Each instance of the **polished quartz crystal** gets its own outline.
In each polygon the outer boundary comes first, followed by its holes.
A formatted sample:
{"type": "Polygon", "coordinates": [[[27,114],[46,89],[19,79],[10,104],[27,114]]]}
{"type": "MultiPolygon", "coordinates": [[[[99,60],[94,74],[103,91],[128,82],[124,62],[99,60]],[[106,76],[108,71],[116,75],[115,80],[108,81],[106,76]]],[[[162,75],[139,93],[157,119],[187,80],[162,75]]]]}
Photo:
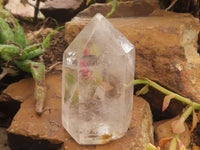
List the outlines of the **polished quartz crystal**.
{"type": "Polygon", "coordinates": [[[133,86],[130,84],[134,77],[135,51],[134,46],[107,20],[100,14],[96,14],[95,16],[73,41],[68,47],[64,53],[63,58],[62,94],[62,122],[64,127],[73,138],[80,144],[103,144],[113,140],[121,138],[126,132],[129,126],[132,114],[133,94],[133,86]]]}

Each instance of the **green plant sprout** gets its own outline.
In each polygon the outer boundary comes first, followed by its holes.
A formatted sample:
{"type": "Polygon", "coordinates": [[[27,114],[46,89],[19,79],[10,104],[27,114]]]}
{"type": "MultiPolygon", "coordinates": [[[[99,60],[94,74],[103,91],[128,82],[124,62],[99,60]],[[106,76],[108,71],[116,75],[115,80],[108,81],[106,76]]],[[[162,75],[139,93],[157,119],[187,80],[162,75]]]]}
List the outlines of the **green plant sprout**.
{"type": "Polygon", "coordinates": [[[136,95],[141,95],[146,94],[149,90],[149,86],[150,86],[165,94],[166,95],[164,99],[163,104],[162,111],[165,111],[169,105],[171,99],[175,99],[188,105],[181,115],[180,118],[172,122],[171,126],[173,134],[175,134],[171,137],[167,137],[167,138],[160,139],[159,143],[159,147],[156,147],[149,143],[146,149],[147,150],[160,150],[160,147],[163,147],[166,143],[170,142],[169,150],[174,150],[178,147],[179,150],[186,150],[185,146],[179,138],[179,135],[185,131],[185,124],[184,126],[185,121],[191,114],[193,115],[192,126],[190,130],[192,132],[195,127],[200,119],[200,111],[198,117],[195,111],[196,110],[200,110],[200,105],[199,103],[193,102],[189,99],[182,96],[166,89],[162,87],[156,83],[148,79],[137,79],[133,81],[134,85],[145,84],[145,85],[142,89],[137,92],[136,91],[136,95]]]}
{"type": "MultiPolygon", "coordinates": [[[[117,2],[117,0],[108,0],[108,2],[112,2],[112,6],[111,10],[106,16],[106,18],[110,17],[114,12],[116,8],[117,2]]],[[[87,0],[86,3],[86,5],[89,5],[92,1],[95,2],[95,0],[87,0]]]]}
{"type": "Polygon", "coordinates": [[[112,5],[111,11],[106,15],[106,18],[110,17],[114,12],[116,8],[117,2],[117,0],[113,0],[112,5]]]}
{"type": "Polygon", "coordinates": [[[22,28],[16,19],[7,11],[3,9],[0,9],[0,60],[4,61],[6,63],[1,64],[2,72],[0,75],[0,80],[5,76],[8,74],[15,75],[17,72],[16,67],[24,71],[32,74],[33,78],[35,81],[34,95],[36,102],[36,106],[35,110],[37,114],[41,114],[43,111],[44,102],[46,94],[45,73],[45,67],[43,63],[37,62],[32,61],[31,59],[44,53],[45,43],[41,44],[35,44],[28,46],[26,46],[26,40],[24,32],[22,28]]]}

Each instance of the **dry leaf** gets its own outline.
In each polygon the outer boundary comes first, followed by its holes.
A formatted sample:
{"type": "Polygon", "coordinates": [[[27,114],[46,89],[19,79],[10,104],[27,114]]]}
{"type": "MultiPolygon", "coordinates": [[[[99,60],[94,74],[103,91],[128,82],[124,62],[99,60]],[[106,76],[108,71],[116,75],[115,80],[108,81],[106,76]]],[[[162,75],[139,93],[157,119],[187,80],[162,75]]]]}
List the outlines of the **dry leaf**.
{"type": "Polygon", "coordinates": [[[137,97],[139,95],[143,95],[147,93],[148,93],[149,89],[149,85],[148,84],[146,85],[140,90],[136,92],[137,97]]]}
{"type": "Polygon", "coordinates": [[[162,111],[165,111],[169,105],[169,104],[171,100],[171,99],[175,98],[176,95],[175,94],[172,94],[165,96],[163,103],[162,111]]]}
{"type": "Polygon", "coordinates": [[[163,138],[159,140],[159,145],[160,147],[164,147],[164,145],[171,141],[173,137],[168,137],[170,138],[163,138]]]}
{"type": "Polygon", "coordinates": [[[198,122],[198,119],[194,109],[193,107],[193,117],[192,126],[190,130],[192,132],[196,126],[198,122]]]}

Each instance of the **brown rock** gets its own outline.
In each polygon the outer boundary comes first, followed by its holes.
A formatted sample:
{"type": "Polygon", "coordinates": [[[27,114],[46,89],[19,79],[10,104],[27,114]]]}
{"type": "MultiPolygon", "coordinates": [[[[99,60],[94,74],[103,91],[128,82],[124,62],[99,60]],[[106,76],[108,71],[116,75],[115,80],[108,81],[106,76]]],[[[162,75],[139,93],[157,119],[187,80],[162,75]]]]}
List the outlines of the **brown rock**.
{"type": "Polygon", "coordinates": [[[33,96],[34,88],[34,80],[30,78],[26,78],[28,79],[23,79],[15,83],[9,85],[2,93],[0,97],[0,101],[16,100],[17,101],[22,102],[27,99],[33,96]]]}
{"type": "MultiPolygon", "coordinates": [[[[134,1],[121,2],[117,2],[117,4],[116,8],[114,12],[110,17],[114,18],[119,17],[123,17],[140,16],[147,16],[151,13],[152,13],[154,9],[158,7],[158,1],[140,0],[132,0],[134,1]]],[[[112,6],[112,2],[108,3],[102,3],[104,4],[96,3],[91,5],[86,9],[78,13],[77,17],[93,17],[96,13],[100,13],[105,16],[111,11],[112,6]]]]}
{"type": "MultiPolygon", "coordinates": [[[[134,45],[136,49],[136,78],[148,78],[168,88],[169,89],[194,100],[200,102],[200,58],[197,52],[197,42],[199,30],[199,21],[193,17],[181,14],[180,14],[178,18],[178,14],[175,14],[176,17],[168,16],[158,16],[130,18],[116,18],[110,19],[111,23],[129,39],[134,45]]],[[[81,30],[89,21],[89,19],[76,18],[70,22],[66,22],[65,35],[65,39],[69,44],[81,30]]],[[[148,99],[154,101],[154,102],[150,103],[152,110],[161,110],[162,100],[159,96],[155,98],[158,92],[148,97],[148,99]],[[153,103],[157,104],[153,106],[153,103]]],[[[180,103],[177,105],[173,106],[173,108],[167,110],[168,114],[177,114],[178,109],[180,113],[180,103]]]]}
{"type": "MultiPolygon", "coordinates": [[[[35,102],[33,94],[30,95],[21,105],[20,109],[14,118],[11,125],[8,129],[8,137],[9,143],[12,149],[16,150],[20,150],[24,149],[28,150],[30,149],[45,150],[43,149],[53,150],[59,148],[62,144],[64,140],[71,137],[64,129],[61,124],[61,83],[62,79],[60,74],[52,74],[46,76],[47,92],[46,102],[45,106],[46,110],[41,116],[36,115],[35,110],[35,102]],[[46,109],[51,108],[51,113],[46,109]]],[[[21,95],[22,98],[27,97],[26,92],[29,93],[33,93],[34,84],[33,83],[33,79],[27,79],[26,82],[23,81],[16,83],[16,89],[25,89],[29,83],[29,88],[26,89],[21,95]]],[[[13,92],[9,93],[14,97],[18,95],[13,88],[13,92]]]]}
{"type": "MultiPolygon", "coordinates": [[[[163,138],[173,137],[173,133],[171,128],[171,124],[173,121],[178,119],[178,117],[176,117],[172,119],[159,121],[154,123],[155,135],[155,143],[158,144],[159,140],[163,138]]],[[[188,147],[190,143],[190,132],[186,123],[185,124],[185,130],[186,128],[185,132],[179,135],[180,140],[181,140],[186,147],[188,147]]],[[[167,143],[163,149],[164,150],[168,150],[169,148],[169,142],[168,145],[167,143]]]]}
{"type": "Polygon", "coordinates": [[[51,17],[56,19],[60,21],[65,21],[69,20],[82,9],[85,7],[85,1],[83,0],[53,0],[45,2],[45,5],[40,9],[41,11],[45,16],[46,17],[51,17]]]}
{"type": "Polygon", "coordinates": [[[178,17],[193,17],[193,15],[188,13],[175,13],[172,11],[166,11],[162,9],[156,9],[148,16],[163,16],[178,17]]]}
{"type": "MultiPolygon", "coordinates": [[[[45,108],[51,108],[51,114],[49,111],[45,111],[41,116],[36,115],[35,111],[35,103],[33,95],[27,98],[27,100],[22,103],[20,109],[14,118],[12,123],[8,130],[8,138],[10,146],[14,150],[20,150],[24,149],[28,150],[33,149],[42,150],[46,149],[50,150],[54,150],[59,148],[64,141],[65,143],[62,148],[63,150],[68,149],[72,150],[77,149],[82,149],[84,148],[101,150],[102,149],[116,149],[114,150],[132,148],[140,150],[149,142],[154,143],[153,135],[152,116],[149,105],[146,101],[139,97],[134,97],[133,114],[132,121],[128,131],[124,137],[118,140],[112,142],[105,145],[97,146],[81,146],[76,143],[62,126],[61,121],[61,74],[52,74],[47,76],[46,81],[48,90],[47,91],[47,95],[45,108]]],[[[32,85],[29,89],[26,90],[27,92],[31,92],[33,87],[31,79],[25,83],[32,85]]],[[[18,88],[24,89],[23,85],[19,82],[18,88]]],[[[22,97],[26,96],[22,92],[22,97]]]]}

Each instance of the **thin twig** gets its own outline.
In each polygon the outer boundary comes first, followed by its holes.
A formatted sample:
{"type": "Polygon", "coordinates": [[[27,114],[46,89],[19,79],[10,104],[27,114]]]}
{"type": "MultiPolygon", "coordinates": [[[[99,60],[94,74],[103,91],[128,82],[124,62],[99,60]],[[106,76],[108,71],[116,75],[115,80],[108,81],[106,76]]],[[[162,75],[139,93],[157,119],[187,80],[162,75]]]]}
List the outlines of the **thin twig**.
{"type": "Polygon", "coordinates": [[[5,69],[3,69],[0,75],[0,80],[4,78],[8,73],[9,72],[5,69]]]}
{"type": "Polygon", "coordinates": [[[50,66],[46,72],[48,72],[55,68],[55,66],[60,65],[58,64],[62,64],[62,62],[56,62],[56,63],[50,66]]]}
{"type": "Polygon", "coordinates": [[[31,41],[39,35],[44,29],[47,22],[50,18],[48,17],[44,22],[41,28],[38,30],[34,32],[33,31],[31,35],[28,39],[31,41]]]}
{"type": "Polygon", "coordinates": [[[36,0],[36,5],[34,15],[34,23],[36,24],[37,23],[38,15],[39,10],[40,0],[36,0]]]}
{"type": "Polygon", "coordinates": [[[173,1],[168,8],[165,9],[165,11],[167,11],[171,9],[178,0],[173,0],[173,1]]]}

